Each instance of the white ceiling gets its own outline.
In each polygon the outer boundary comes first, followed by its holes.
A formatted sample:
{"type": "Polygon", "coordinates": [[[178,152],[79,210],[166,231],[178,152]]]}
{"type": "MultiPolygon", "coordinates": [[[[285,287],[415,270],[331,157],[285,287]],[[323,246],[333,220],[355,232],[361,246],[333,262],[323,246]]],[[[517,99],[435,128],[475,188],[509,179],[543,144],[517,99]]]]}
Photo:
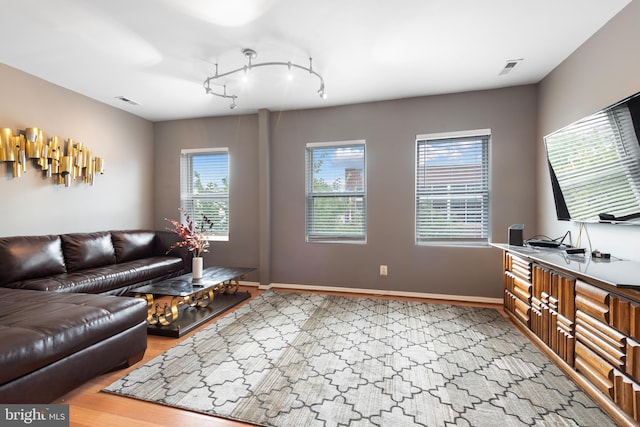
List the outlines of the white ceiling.
{"type": "Polygon", "coordinates": [[[529,84],[540,81],[627,4],[630,0],[209,0],[0,0],[3,21],[0,27],[0,61],[48,81],[152,121],[235,114],[252,113],[263,107],[273,111],[318,107],[529,84]],[[328,99],[319,99],[317,79],[305,72],[295,73],[292,82],[285,81],[286,70],[253,69],[246,84],[229,79],[227,91],[238,94],[236,110],[228,109],[231,101],[205,94],[202,82],[213,73],[217,61],[221,73],[247,63],[240,50],[250,47],[259,53],[254,62],[291,61],[307,67],[312,56],[314,69],[324,77],[328,99]],[[508,60],[524,59],[510,74],[499,75],[508,60]],[[117,99],[120,95],[141,103],[137,107],[117,99]]]}

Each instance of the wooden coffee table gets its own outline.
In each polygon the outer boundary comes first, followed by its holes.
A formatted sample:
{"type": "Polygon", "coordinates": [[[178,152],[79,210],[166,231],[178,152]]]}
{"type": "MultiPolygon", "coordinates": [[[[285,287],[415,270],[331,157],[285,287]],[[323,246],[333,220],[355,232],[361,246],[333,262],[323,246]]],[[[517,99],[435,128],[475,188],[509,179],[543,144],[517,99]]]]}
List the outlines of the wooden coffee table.
{"type": "Polygon", "coordinates": [[[194,279],[190,273],[132,289],[129,293],[146,301],[148,310],[147,321],[149,334],[175,337],[179,337],[250,297],[250,292],[237,292],[240,280],[255,269],[242,267],[209,267],[204,270],[202,279],[194,279]]]}

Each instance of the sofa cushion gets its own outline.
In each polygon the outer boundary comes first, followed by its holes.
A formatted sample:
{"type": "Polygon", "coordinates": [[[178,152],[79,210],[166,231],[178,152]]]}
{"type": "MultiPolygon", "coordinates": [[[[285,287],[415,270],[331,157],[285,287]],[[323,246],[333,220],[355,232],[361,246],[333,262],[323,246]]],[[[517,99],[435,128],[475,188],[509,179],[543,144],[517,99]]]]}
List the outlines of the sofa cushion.
{"type": "Polygon", "coordinates": [[[184,273],[182,260],[176,257],[166,256],[154,257],[80,271],[73,272],[30,280],[13,282],[6,286],[12,288],[37,290],[42,291],[88,293],[96,294],[105,293],[123,295],[133,286],[141,286],[149,282],[182,274],[184,273]]]}
{"type": "Polygon", "coordinates": [[[65,264],[61,244],[60,236],[46,235],[48,236],[20,236],[0,238],[0,285],[16,281],[61,274],[66,272],[65,264]]]}
{"type": "Polygon", "coordinates": [[[146,303],[135,298],[115,297],[100,295],[68,294],[0,288],[0,367],[0,385],[36,370],[144,322],[146,317],[146,303]]]}
{"type": "Polygon", "coordinates": [[[152,257],[154,253],[155,232],[151,231],[137,231],[112,231],[111,236],[114,248],[117,263],[121,263],[144,258],[152,257]]]}
{"type": "Polygon", "coordinates": [[[64,257],[68,272],[83,270],[113,264],[116,262],[115,253],[112,243],[110,233],[106,232],[99,232],[95,233],[78,233],[61,235],[64,257]]]}

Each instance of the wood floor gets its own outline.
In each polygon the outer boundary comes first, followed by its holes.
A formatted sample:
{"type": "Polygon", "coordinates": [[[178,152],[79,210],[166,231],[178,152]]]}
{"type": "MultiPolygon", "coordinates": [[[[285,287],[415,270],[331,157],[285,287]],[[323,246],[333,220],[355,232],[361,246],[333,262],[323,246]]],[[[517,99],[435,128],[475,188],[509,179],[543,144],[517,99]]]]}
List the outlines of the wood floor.
{"type": "MultiPolygon", "coordinates": [[[[207,326],[205,325],[178,339],[148,335],[148,348],[142,361],[129,368],[113,372],[100,376],[69,393],[55,403],[70,404],[70,427],[102,427],[119,426],[143,427],[147,426],[202,427],[226,427],[251,426],[253,425],[177,409],[157,404],[145,402],[134,399],[103,393],[100,390],[160,354],[207,326]]],[[[501,305],[485,304],[481,303],[475,304],[414,298],[381,296],[378,298],[420,301],[435,303],[441,303],[496,308],[506,317],[501,305]]],[[[253,287],[241,287],[241,290],[249,291],[253,297],[263,292],[253,287]]],[[[371,295],[349,294],[343,293],[339,295],[359,297],[375,297],[371,295]]],[[[251,300],[249,299],[234,308],[238,307],[251,300]]]]}

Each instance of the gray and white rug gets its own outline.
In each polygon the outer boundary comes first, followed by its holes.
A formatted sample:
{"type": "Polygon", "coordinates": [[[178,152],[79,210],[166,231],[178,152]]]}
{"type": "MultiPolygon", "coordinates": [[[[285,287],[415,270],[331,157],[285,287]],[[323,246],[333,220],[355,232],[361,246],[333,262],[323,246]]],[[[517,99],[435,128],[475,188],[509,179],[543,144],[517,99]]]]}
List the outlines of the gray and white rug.
{"type": "Polygon", "coordinates": [[[602,426],[615,425],[587,396],[495,310],[438,304],[274,291],[268,291],[107,387],[103,391],[217,416],[268,426],[532,426],[602,426]]]}

